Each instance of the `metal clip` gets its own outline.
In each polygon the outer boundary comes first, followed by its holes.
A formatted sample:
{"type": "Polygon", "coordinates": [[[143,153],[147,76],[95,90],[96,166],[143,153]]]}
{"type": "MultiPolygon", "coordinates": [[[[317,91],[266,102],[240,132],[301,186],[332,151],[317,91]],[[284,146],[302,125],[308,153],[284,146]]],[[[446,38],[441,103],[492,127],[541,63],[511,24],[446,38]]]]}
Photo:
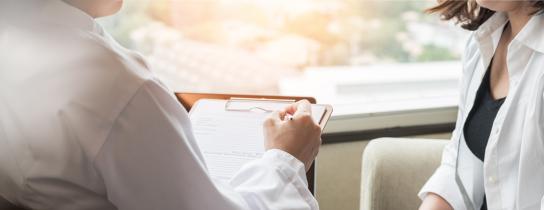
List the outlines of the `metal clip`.
{"type": "Polygon", "coordinates": [[[288,105],[297,102],[294,100],[277,99],[255,98],[230,98],[225,104],[225,111],[243,111],[250,112],[257,111],[268,112],[272,112],[280,109],[288,105]],[[245,105],[246,103],[251,105],[245,105]],[[234,106],[238,104],[238,107],[234,106]]]}

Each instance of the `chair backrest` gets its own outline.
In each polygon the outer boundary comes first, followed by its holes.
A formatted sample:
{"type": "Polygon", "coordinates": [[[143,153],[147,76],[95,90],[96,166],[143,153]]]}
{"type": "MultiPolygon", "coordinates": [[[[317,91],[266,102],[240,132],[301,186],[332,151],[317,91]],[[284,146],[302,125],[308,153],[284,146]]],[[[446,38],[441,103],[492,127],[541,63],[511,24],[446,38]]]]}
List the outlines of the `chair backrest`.
{"type": "Polygon", "coordinates": [[[24,208],[20,207],[17,206],[8,201],[1,196],[0,197],[0,210],[25,210],[24,208]]]}

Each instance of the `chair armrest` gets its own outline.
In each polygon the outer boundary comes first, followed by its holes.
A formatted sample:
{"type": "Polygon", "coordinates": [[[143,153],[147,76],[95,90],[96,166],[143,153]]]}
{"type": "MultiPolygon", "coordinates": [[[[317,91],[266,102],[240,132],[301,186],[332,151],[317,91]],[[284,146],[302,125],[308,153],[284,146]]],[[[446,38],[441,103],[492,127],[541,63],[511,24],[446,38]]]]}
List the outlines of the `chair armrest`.
{"type": "Polygon", "coordinates": [[[442,151],[448,140],[443,140],[388,138],[381,138],[372,141],[368,144],[363,153],[362,162],[361,195],[361,199],[360,206],[361,210],[376,210],[417,209],[421,202],[417,196],[417,193],[439,165],[440,164],[442,151]]]}

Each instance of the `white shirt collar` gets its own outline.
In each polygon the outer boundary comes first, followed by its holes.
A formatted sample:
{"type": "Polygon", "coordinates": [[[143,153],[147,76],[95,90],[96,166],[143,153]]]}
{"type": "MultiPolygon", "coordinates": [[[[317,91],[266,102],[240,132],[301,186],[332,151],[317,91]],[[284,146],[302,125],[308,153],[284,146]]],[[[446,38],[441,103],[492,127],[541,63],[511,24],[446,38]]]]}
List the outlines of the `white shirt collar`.
{"type": "Polygon", "coordinates": [[[515,38],[516,40],[530,48],[541,53],[544,53],[544,15],[540,14],[533,16],[518,35],[515,38]]]}
{"type": "MultiPolygon", "coordinates": [[[[543,41],[544,33],[544,15],[538,14],[533,16],[520,32],[514,39],[516,41],[532,49],[541,53],[544,53],[544,39],[543,41]]],[[[476,37],[478,41],[490,38],[493,40],[493,43],[498,43],[498,39],[500,39],[504,25],[507,23],[508,19],[505,13],[501,12],[497,12],[478,28],[475,32],[476,37]]]]}
{"type": "Polygon", "coordinates": [[[507,22],[508,20],[507,15],[501,12],[496,12],[475,31],[476,37],[480,40],[486,38],[490,36],[498,31],[502,32],[503,27],[507,22]]]}

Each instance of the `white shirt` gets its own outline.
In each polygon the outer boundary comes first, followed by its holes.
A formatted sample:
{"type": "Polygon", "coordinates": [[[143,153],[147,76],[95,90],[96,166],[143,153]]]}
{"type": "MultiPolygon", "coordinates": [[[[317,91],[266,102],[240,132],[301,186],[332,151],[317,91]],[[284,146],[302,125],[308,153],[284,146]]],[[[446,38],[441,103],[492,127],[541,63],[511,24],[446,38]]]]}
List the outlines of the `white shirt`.
{"type": "Polygon", "coordinates": [[[0,126],[0,195],[14,203],[34,209],[78,210],[83,209],[117,209],[134,210],[203,209],[207,210],[234,209],[318,209],[318,204],[307,188],[304,165],[288,153],[278,150],[268,150],[263,157],[244,166],[231,181],[223,182],[211,179],[193,135],[187,113],[173,95],[153,76],[142,57],[121,47],[113,40],[86,14],[58,0],[2,1],[0,7],[13,13],[0,24],[0,126]]]}
{"type": "Polygon", "coordinates": [[[421,199],[429,192],[438,194],[450,203],[455,210],[469,209],[463,199],[461,188],[465,189],[469,204],[478,210],[483,202],[484,191],[487,197],[488,209],[495,210],[503,209],[530,210],[544,209],[544,44],[544,15],[533,16],[523,29],[512,41],[508,47],[507,63],[510,86],[507,99],[496,116],[486,149],[482,173],[477,171],[482,169],[473,160],[473,155],[466,146],[463,134],[463,126],[475,100],[477,90],[488,67],[496,49],[504,26],[508,21],[504,13],[497,13],[488,20],[476,31],[472,35],[466,47],[463,64],[463,75],[461,83],[461,96],[457,123],[452,139],[444,150],[442,164],[424,186],[419,194],[421,199]],[[459,158],[458,172],[462,185],[458,185],[455,179],[457,158],[459,158]]]}

